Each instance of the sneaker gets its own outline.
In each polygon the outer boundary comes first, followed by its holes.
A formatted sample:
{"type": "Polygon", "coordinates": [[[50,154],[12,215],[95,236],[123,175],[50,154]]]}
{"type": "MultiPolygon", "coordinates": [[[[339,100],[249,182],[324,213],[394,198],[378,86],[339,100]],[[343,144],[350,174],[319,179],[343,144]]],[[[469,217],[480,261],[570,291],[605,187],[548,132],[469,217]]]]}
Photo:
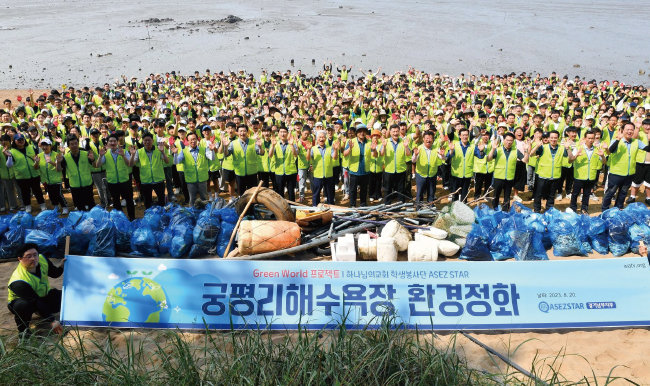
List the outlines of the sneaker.
{"type": "Polygon", "coordinates": [[[32,212],[32,208],[31,205],[29,205],[25,207],[25,211],[26,213],[30,213],[32,212]]]}
{"type": "Polygon", "coordinates": [[[635,196],[631,196],[626,200],[626,204],[630,204],[636,202],[636,198],[635,196]]]}
{"type": "Polygon", "coordinates": [[[4,212],[5,211],[5,207],[0,207],[0,212],[4,212]]]}
{"type": "Polygon", "coordinates": [[[555,198],[555,201],[559,201],[562,200],[562,194],[557,194],[555,198]]]}
{"type": "Polygon", "coordinates": [[[598,197],[596,196],[594,195],[596,194],[591,194],[589,200],[592,201],[598,201],[598,197]]]}
{"type": "Polygon", "coordinates": [[[513,198],[514,201],[518,202],[522,202],[523,200],[517,195],[516,194],[513,198]]]}
{"type": "Polygon", "coordinates": [[[121,201],[121,206],[124,207],[126,206],[126,201],[127,200],[123,199],[121,201]]]}
{"type": "Polygon", "coordinates": [[[69,209],[67,207],[63,207],[62,212],[63,215],[65,215],[69,214],[69,209]]]}
{"type": "Polygon", "coordinates": [[[47,210],[47,208],[45,204],[46,203],[42,203],[41,205],[40,203],[40,210],[43,211],[47,210]]]}

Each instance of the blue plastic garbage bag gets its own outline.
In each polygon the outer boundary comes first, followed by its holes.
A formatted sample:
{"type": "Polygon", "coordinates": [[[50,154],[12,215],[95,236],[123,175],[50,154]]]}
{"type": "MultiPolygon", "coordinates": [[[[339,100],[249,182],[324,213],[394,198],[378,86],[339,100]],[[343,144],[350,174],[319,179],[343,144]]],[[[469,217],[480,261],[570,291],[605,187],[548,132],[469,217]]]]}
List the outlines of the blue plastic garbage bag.
{"type": "Polygon", "coordinates": [[[173,239],[173,232],[169,229],[164,229],[166,230],[160,233],[160,238],[157,238],[158,242],[158,251],[160,255],[163,255],[169,253],[170,248],[172,239],[173,239]]]}
{"type": "Polygon", "coordinates": [[[52,210],[46,210],[39,213],[34,219],[34,228],[51,234],[57,229],[63,226],[63,220],[59,216],[60,214],[57,209],[52,210]]]}
{"type": "Polygon", "coordinates": [[[112,257],[116,255],[115,241],[116,233],[114,224],[110,221],[108,221],[101,224],[90,241],[87,254],[93,256],[97,256],[112,257]]]}
{"type": "Polygon", "coordinates": [[[630,239],[628,231],[629,227],[634,224],[634,220],[624,211],[618,210],[613,212],[605,219],[608,229],[608,235],[609,249],[614,256],[621,256],[626,253],[627,253],[630,247],[630,239]]]}
{"type": "Polygon", "coordinates": [[[628,205],[623,211],[627,213],[633,220],[636,224],[643,225],[650,225],[650,210],[644,203],[640,202],[635,202],[628,205]]]}
{"type": "Polygon", "coordinates": [[[4,234],[5,232],[9,227],[10,222],[11,220],[11,216],[9,215],[3,215],[5,216],[0,216],[0,235],[4,234]]]}
{"type": "Polygon", "coordinates": [[[238,221],[239,215],[235,209],[233,208],[223,208],[213,212],[213,216],[214,215],[218,216],[221,220],[222,222],[226,222],[234,225],[238,221]]]}
{"type": "Polygon", "coordinates": [[[489,235],[484,228],[477,224],[475,224],[470,232],[467,236],[465,245],[461,251],[460,259],[486,261],[492,260],[492,256],[489,249],[489,235]]]}
{"type": "Polygon", "coordinates": [[[10,227],[21,226],[25,230],[33,228],[34,217],[30,214],[23,211],[20,211],[13,215],[10,221],[10,227]]]}
{"type": "Polygon", "coordinates": [[[158,255],[158,250],[157,241],[152,230],[146,226],[141,226],[133,231],[132,237],[130,242],[132,251],[144,256],[148,256],[152,257],[158,255]]]}
{"type": "Polygon", "coordinates": [[[169,226],[165,232],[172,232],[172,237],[169,249],[169,254],[175,258],[180,258],[186,256],[190,249],[193,243],[193,224],[185,222],[180,222],[169,226]]]}
{"type": "Polygon", "coordinates": [[[514,254],[511,248],[513,244],[513,234],[515,227],[515,219],[511,217],[508,217],[501,220],[501,222],[493,232],[489,243],[489,247],[493,260],[506,260],[514,257],[514,254]]]}
{"type": "Polygon", "coordinates": [[[132,232],[132,227],[131,223],[128,219],[124,212],[120,211],[113,209],[115,210],[110,211],[110,217],[115,227],[115,247],[116,251],[123,252],[130,252],[131,250],[130,244],[131,240],[132,232]]]}
{"type": "Polygon", "coordinates": [[[89,211],[88,212],[88,217],[92,218],[98,223],[96,224],[101,224],[106,221],[110,221],[110,214],[105,209],[98,205],[96,205],[89,211]]]}
{"type": "Polygon", "coordinates": [[[70,251],[71,254],[82,255],[86,254],[90,241],[96,231],[98,224],[93,218],[89,217],[79,223],[74,229],[71,236],[70,251]]]}
{"type": "Polygon", "coordinates": [[[153,231],[162,231],[162,215],[155,212],[146,213],[142,219],[142,226],[148,227],[153,231]]]}
{"type": "Polygon", "coordinates": [[[553,254],[556,256],[577,256],[582,255],[582,245],[576,227],[572,225],[566,220],[554,218],[549,224],[549,228],[553,249],[553,254]]]}
{"type": "Polygon", "coordinates": [[[542,260],[549,260],[542,242],[542,235],[532,230],[525,230],[523,231],[517,230],[512,231],[512,242],[511,251],[517,261],[542,260]]]}
{"type": "MultiPolygon", "coordinates": [[[[234,229],[235,223],[223,222],[221,224],[221,228],[217,242],[217,255],[225,258],[224,254],[234,229]]],[[[231,248],[232,251],[232,245],[231,248]]]]}
{"type": "Polygon", "coordinates": [[[58,257],[57,246],[57,239],[51,234],[47,232],[35,229],[30,230],[26,231],[24,243],[33,243],[37,245],[39,253],[40,253],[48,257],[58,257]]]}
{"type": "Polygon", "coordinates": [[[643,224],[634,224],[629,228],[630,244],[630,249],[635,253],[639,253],[638,249],[641,241],[643,241],[646,246],[650,245],[650,226],[643,224]]]}
{"type": "Polygon", "coordinates": [[[0,239],[0,259],[13,259],[17,258],[18,249],[23,245],[23,241],[25,230],[21,225],[11,227],[4,233],[0,239]]]}

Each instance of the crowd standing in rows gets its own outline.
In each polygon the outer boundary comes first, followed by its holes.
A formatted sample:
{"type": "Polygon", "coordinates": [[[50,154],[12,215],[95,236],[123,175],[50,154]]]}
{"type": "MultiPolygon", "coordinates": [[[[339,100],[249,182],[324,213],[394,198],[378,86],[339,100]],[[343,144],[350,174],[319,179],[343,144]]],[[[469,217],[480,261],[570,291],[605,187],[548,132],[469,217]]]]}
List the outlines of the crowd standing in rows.
{"type": "Polygon", "coordinates": [[[145,79],[127,78],[95,88],[67,88],[4,102],[0,114],[2,150],[0,154],[0,212],[32,209],[32,197],[42,210],[46,209],[45,193],[52,207],[60,207],[65,215],[70,206],[62,192],[70,191],[74,209],[88,210],[95,205],[127,211],[128,217],[134,220],[136,203],[147,207],[173,202],[192,204],[224,194],[234,199],[261,181],[290,200],[317,206],[323,197],[328,204],[347,202],[350,206],[414,199],[423,206],[436,200],[436,188],[445,189],[452,199],[469,201],[484,198],[507,209],[512,200],[521,201],[523,193],[530,192],[535,212],[553,207],[555,201],[569,196],[571,210],[589,212],[589,201],[600,202],[600,211],[609,208],[613,200],[620,209],[644,190],[646,204],[650,204],[649,99],[647,88],[597,80],[524,74],[450,76],[411,70],[389,74],[369,70],[353,81],[348,67],[336,68],[330,63],[317,76],[309,77],[299,72],[263,72],[257,78],[243,70],[236,73],[152,74],[145,79]],[[602,199],[593,194],[599,186],[605,187],[602,199]]]}

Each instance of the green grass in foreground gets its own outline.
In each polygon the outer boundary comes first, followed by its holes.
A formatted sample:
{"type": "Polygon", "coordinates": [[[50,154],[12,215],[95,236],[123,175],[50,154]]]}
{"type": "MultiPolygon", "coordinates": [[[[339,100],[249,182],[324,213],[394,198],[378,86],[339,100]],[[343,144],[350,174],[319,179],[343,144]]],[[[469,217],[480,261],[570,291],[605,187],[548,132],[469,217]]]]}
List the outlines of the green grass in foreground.
{"type": "Polygon", "coordinates": [[[490,374],[472,369],[456,354],[454,341],[443,351],[419,333],[392,328],[386,325],[378,330],[352,332],[342,327],[338,331],[272,333],[260,331],[226,332],[207,331],[203,334],[184,334],[179,331],[109,332],[100,338],[87,338],[89,334],[73,329],[63,340],[52,337],[33,337],[26,341],[19,341],[15,336],[0,339],[0,384],[12,384],[19,380],[24,384],[46,384],[169,385],[219,384],[224,385],[312,385],[399,385],[408,384],[431,385],[504,384],[560,384],[558,373],[552,370],[544,381],[527,378],[511,371],[506,374],[490,374]]]}

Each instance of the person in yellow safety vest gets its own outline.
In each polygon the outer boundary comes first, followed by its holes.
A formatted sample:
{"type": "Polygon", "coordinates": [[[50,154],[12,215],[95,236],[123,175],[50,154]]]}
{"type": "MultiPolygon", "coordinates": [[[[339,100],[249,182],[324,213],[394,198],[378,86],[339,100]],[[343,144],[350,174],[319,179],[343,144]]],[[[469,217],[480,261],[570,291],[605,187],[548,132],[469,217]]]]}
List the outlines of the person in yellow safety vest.
{"type": "Polygon", "coordinates": [[[473,164],[475,157],[478,153],[478,149],[469,140],[469,130],[463,126],[457,132],[459,140],[453,140],[449,145],[449,149],[447,155],[447,159],[450,163],[451,174],[450,181],[450,189],[453,193],[452,200],[466,200],[469,190],[472,174],[473,176],[473,164]]]}
{"type": "MultiPolygon", "coordinates": [[[[219,152],[219,157],[223,157],[222,164],[222,171],[221,169],[222,179],[221,188],[225,190],[226,184],[231,201],[235,199],[236,193],[236,176],[234,170],[233,155],[224,156],[225,151],[221,150],[219,152]]],[[[228,122],[225,126],[225,136],[222,131],[220,145],[219,150],[226,139],[230,142],[236,141],[237,135],[235,122],[228,122]]]]}
{"type": "Polygon", "coordinates": [[[255,187],[257,183],[258,157],[265,154],[265,150],[262,146],[262,138],[255,140],[249,138],[249,129],[245,124],[241,124],[237,127],[238,139],[232,142],[228,141],[224,144],[224,156],[232,155],[233,164],[237,183],[239,196],[242,196],[247,189],[255,187]]]}
{"type": "MultiPolygon", "coordinates": [[[[529,160],[527,166],[527,183],[529,192],[534,192],[535,188],[536,178],[536,173],[535,171],[537,167],[538,159],[537,155],[529,155],[529,160]]],[[[532,139],[531,146],[532,148],[538,144],[542,143],[543,129],[539,128],[535,128],[532,134],[531,139],[532,139]]]]}
{"type": "Polygon", "coordinates": [[[331,147],[327,145],[327,135],[325,130],[319,130],[316,134],[316,147],[312,146],[311,142],[306,142],[305,146],[307,153],[307,160],[311,165],[313,174],[312,183],[312,204],[315,208],[320,202],[320,195],[322,189],[328,204],[335,205],[333,173],[333,164],[332,160],[338,157],[339,145],[339,141],[335,141],[331,147]]]}
{"type": "Polygon", "coordinates": [[[34,313],[38,313],[44,320],[50,322],[53,333],[62,334],[63,330],[61,324],[54,319],[54,314],[60,312],[62,291],[51,287],[48,277],[57,278],[63,274],[63,263],[58,268],[47,258],[38,252],[37,245],[33,243],[26,243],[19,249],[17,258],[19,263],[13,272],[8,283],[8,308],[14,316],[19,333],[26,338],[32,334],[30,323],[34,313]]]}
{"type": "MultiPolygon", "coordinates": [[[[4,212],[8,207],[12,212],[16,210],[18,206],[14,178],[14,171],[6,166],[7,158],[3,152],[0,152],[0,212],[4,212]],[[5,202],[9,206],[5,207],[5,202]]],[[[11,145],[11,136],[8,134],[1,134],[0,139],[3,148],[9,148],[11,145]]]]}
{"type": "MultiPolygon", "coordinates": [[[[91,167],[91,176],[100,200],[100,206],[107,208],[109,204],[108,192],[105,184],[106,174],[105,168],[104,166],[100,168],[91,167]]],[[[87,141],[85,150],[93,153],[95,159],[99,158],[99,149],[104,146],[100,138],[100,130],[93,128],[89,130],[90,140],[87,141]]]]}
{"type": "Polygon", "coordinates": [[[67,202],[63,196],[61,188],[62,178],[62,172],[56,169],[56,160],[58,153],[53,151],[52,150],[52,144],[51,140],[47,138],[44,138],[39,142],[42,150],[38,155],[33,167],[40,172],[41,178],[41,182],[45,185],[48,196],[53,207],[61,205],[62,214],[68,214],[67,202]]]}
{"type": "MultiPolygon", "coordinates": [[[[369,184],[368,193],[371,201],[379,201],[382,197],[382,187],[383,169],[384,165],[382,156],[377,153],[375,157],[371,155],[369,162],[369,184]]],[[[376,147],[381,145],[382,132],[378,130],[373,130],[371,134],[371,143],[375,144],[376,147]]]]}
{"type": "MultiPolygon", "coordinates": [[[[650,153],[643,151],[638,151],[636,159],[636,170],[630,191],[630,195],[627,201],[628,204],[632,203],[636,201],[636,194],[642,184],[645,186],[646,205],[650,205],[650,153]]],[[[638,130],[638,139],[646,145],[650,142],[650,118],[646,118],[641,122],[641,126],[638,130]]]]}
{"type": "Polygon", "coordinates": [[[95,204],[93,193],[91,171],[92,163],[100,157],[95,157],[94,153],[80,150],[78,138],[74,135],[69,135],[66,139],[68,151],[65,155],[59,153],[56,158],[57,163],[56,167],[58,171],[66,170],[74,206],[81,211],[89,211],[95,204]]]}
{"type": "Polygon", "coordinates": [[[443,162],[445,150],[434,145],[434,139],[435,135],[434,131],[428,130],[423,135],[423,143],[417,147],[414,148],[413,152],[412,161],[415,166],[416,172],[416,203],[423,202],[425,193],[427,196],[427,202],[431,203],[435,200],[436,180],[439,165],[443,162]]]}
{"type": "Polygon", "coordinates": [[[27,213],[31,213],[31,198],[33,193],[42,211],[46,209],[43,194],[40,185],[40,175],[34,168],[34,164],[36,160],[36,155],[35,148],[31,146],[26,146],[26,142],[25,138],[22,134],[18,133],[13,136],[14,142],[11,148],[5,147],[3,153],[7,159],[6,166],[14,171],[15,179],[21,194],[23,204],[27,213]]]}
{"type": "Polygon", "coordinates": [[[534,197],[534,203],[533,205],[535,212],[541,212],[541,203],[542,199],[546,199],[546,211],[554,206],[556,186],[560,179],[564,158],[568,157],[568,150],[572,145],[572,141],[566,141],[564,147],[558,146],[559,133],[555,130],[548,132],[549,140],[549,144],[543,144],[539,143],[531,149],[530,155],[538,155],[537,176],[537,182],[534,197]]]}
{"type": "Polygon", "coordinates": [[[158,143],[158,148],[154,147],[153,135],[146,131],[142,138],[143,147],[137,150],[134,155],[134,163],[138,165],[140,172],[140,183],[141,181],[140,191],[143,198],[145,209],[152,207],[152,191],[155,191],[157,198],[157,205],[161,207],[165,205],[165,183],[164,185],[165,176],[163,164],[170,161],[165,151],[165,144],[162,142],[158,143]]]}
{"type": "Polygon", "coordinates": [[[349,74],[352,70],[352,67],[346,68],[346,64],[345,66],[344,64],[340,70],[337,66],[337,72],[339,72],[341,81],[346,82],[348,81],[349,74]]]}
{"type": "Polygon", "coordinates": [[[384,163],[385,167],[383,176],[382,189],[382,194],[385,205],[393,201],[398,200],[404,202],[405,200],[403,193],[406,180],[407,169],[406,157],[411,157],[411,151],[409,145],[409,138],[407,135],[403,140],[399,135],[399,127],[396,123],[390,126],[390,140],[383,139],[379,152],[380,156],[384,157],[384,163]],[[398,192],[398,196],[395,196],[394,192],[398,192]]]}
{"type": "Polygon", "coordinates": [[[189,206],[194,205],[198,195],[202,201],[208,200],[207,187],[207,181],[209,178],[209,161],[214,159],[215,142],[210,144],[207,147],[199,146],[198,136],[194,132],[190,132],[187,136],[189,146],[184,147],[182,150],[175,146],[170,149],[174,155],[174,164],[183,164],[184,176],[189,195],[189,206]]]}
{"type": "Polygon", "coordinates": [[[302,203],[305,199],[305,194],[307,182],[312,180],[312,174],[310,171],[310,163],[307,158],[308,150],[308,146],[310,149],[314,142],[312,135],[311,129],[308,125],[303,126],[301,125],[293,128],[300,133],[300,138],[297,143],[298,149],[298,174],[299,178],[298,185],[299,196],[298,201],[302,203]]]}
{"type": "Polygon", "coordinates": [[[626,199],[625,198],[630,187],[636,170],[636,157],[639,150],[646,151],[650,151],[650,145],[646,145],[638,139],[634,139],[635,125],[629,121],[624,123],[622,129],[618,133],[615,140],[610,144],[608,149],[610,166],[607,181],[607,186],[601,207],[602,211],[608,210],[612,200],[616,195],[615,206],[622,210],[626,199]]]}
{"type": "Polygon", "coordinates": [[[275,191],[275,166],[272,159],[273,147],[273,141],[275,137],[272,138],[271,126],[264,125],[261,130],[261,135],[263,140],[262,145],[265,151],[263,156],[259,156],[258,176],[259,180],[263,182],[263,187],[269,187],[272,181],[274,189],[275,191]]]}
{"type": "Polygon", "coordinates": [[[367,206],[367,198],[369,182],[370,159],[379,155],[377,147],[378,147],[377,141],[369,142],[366,137],[368,130],[366,124],[358,124],[356,127],[356,138],[348,139],[343,152],[343,156],[348,158],[348,169],[350,174],[349,189],[349,201],[351,208],[356,206],[357,189],[359,192],[359,196],[360,206],[367,206]]]}
{"type": "MultiPolygon", "coordinates": [[[[524,146],[524,153],[520,152],[516,147],[512,148],[515,140],[515,135],[509,132],[504,135],[503,144],[501,147],[497,138],[493,140],[490,152],[487,157],[489,161],[495,160],[494,176],[492,185],[494,189],[493,209],[498,207],[501,194],[503,191],[504,199],[503,210],[508,210],[510,206],[511,192],[514,183],[517,161],[527,162],[529,157],[530,142],[527,140],[524,146]]],[[[477,148],[478,152],[483,152],[484,148],[484,144],[479,144],[477,148]]],[[[477,157],[482,159],[482,156],[477,157]]]]}
{"type": "Polygon", "coordinates": [[[99,149],[99,154],[100,158],[96,160],[94,166],[97,168],[106,164],[107,182],[108,190],[112,198],[113,208],[119,211],[122,211],[121,199],[126,200],[127,211],[127,215],[132,222],[135,218],[135,208],[133,200],[133,189],[131,181],[129,178],[129,167],[133,167],[133,159],[137,150],[135,146],[130,147],[129,152],[125,152],[123,148],[118,145],[118,136],[112,133],[108,138],[107,147],[99,149]]]}
{"type": "Polygon", "coordinates": [[[155,133],[154,140],[155,143],[164,143],[165,147],[165,153],[167,153],[168,161],[163,164],[163,167],[165,175],[165,183],[167,192],[168,202],[176,202],[173,184],[173,177],[174,173],[173,168],[173,158],[171,155],[169,141],[170,136],[165,131],[165,121],[162,119],[156,119],[153,124],[155,133]]]}
{"type": "Polygon", "coordinates": [[[569,161],[573,166],[574,179],[570,202],[570,209],[577,213],[577,198],[582,190],[581,212],[587,215],[590,196],[597,176],[597,172],[606,161],[604,148],[594,148],[595,133],[589,129],[583,136],[577,147],[569,154],[569,161]]]}
{"type": "Polygon", "coordinates": [[[274,138],[271,141],[271,145],[269,149],[270,154],[268,156],[272,164],[275,177],[274,185],[274,189],[280,196],[284,197],[285,186],[288,193],[288,199],[295,202],[295,197],[297,177],[298,172],[297,167],[298,147],[295,142],[295,138],[288,135],[288,129],[283,126],[278,129],[279,141],[274,138]]]}
{"type": "MultiPolygon", "coordinates": [[[[219,190],[219,182],[221,165],[220,160],[213,156],[213,159],[208,162],[209,166],[208,174],[209,176],[207,183],[208,197],[214,197],[215,200],[218,196],[219,190]],[[210,184],[213,188],[213,194],[210,193],[210,184]]],[[[201,129],[202,137],[203,137],[199,142],[199,146],[208,147],[212,144],[215,144],[215,148],[219,147],[218,140],[214,134],[210,125],[204,125],[201,129]]]]}

